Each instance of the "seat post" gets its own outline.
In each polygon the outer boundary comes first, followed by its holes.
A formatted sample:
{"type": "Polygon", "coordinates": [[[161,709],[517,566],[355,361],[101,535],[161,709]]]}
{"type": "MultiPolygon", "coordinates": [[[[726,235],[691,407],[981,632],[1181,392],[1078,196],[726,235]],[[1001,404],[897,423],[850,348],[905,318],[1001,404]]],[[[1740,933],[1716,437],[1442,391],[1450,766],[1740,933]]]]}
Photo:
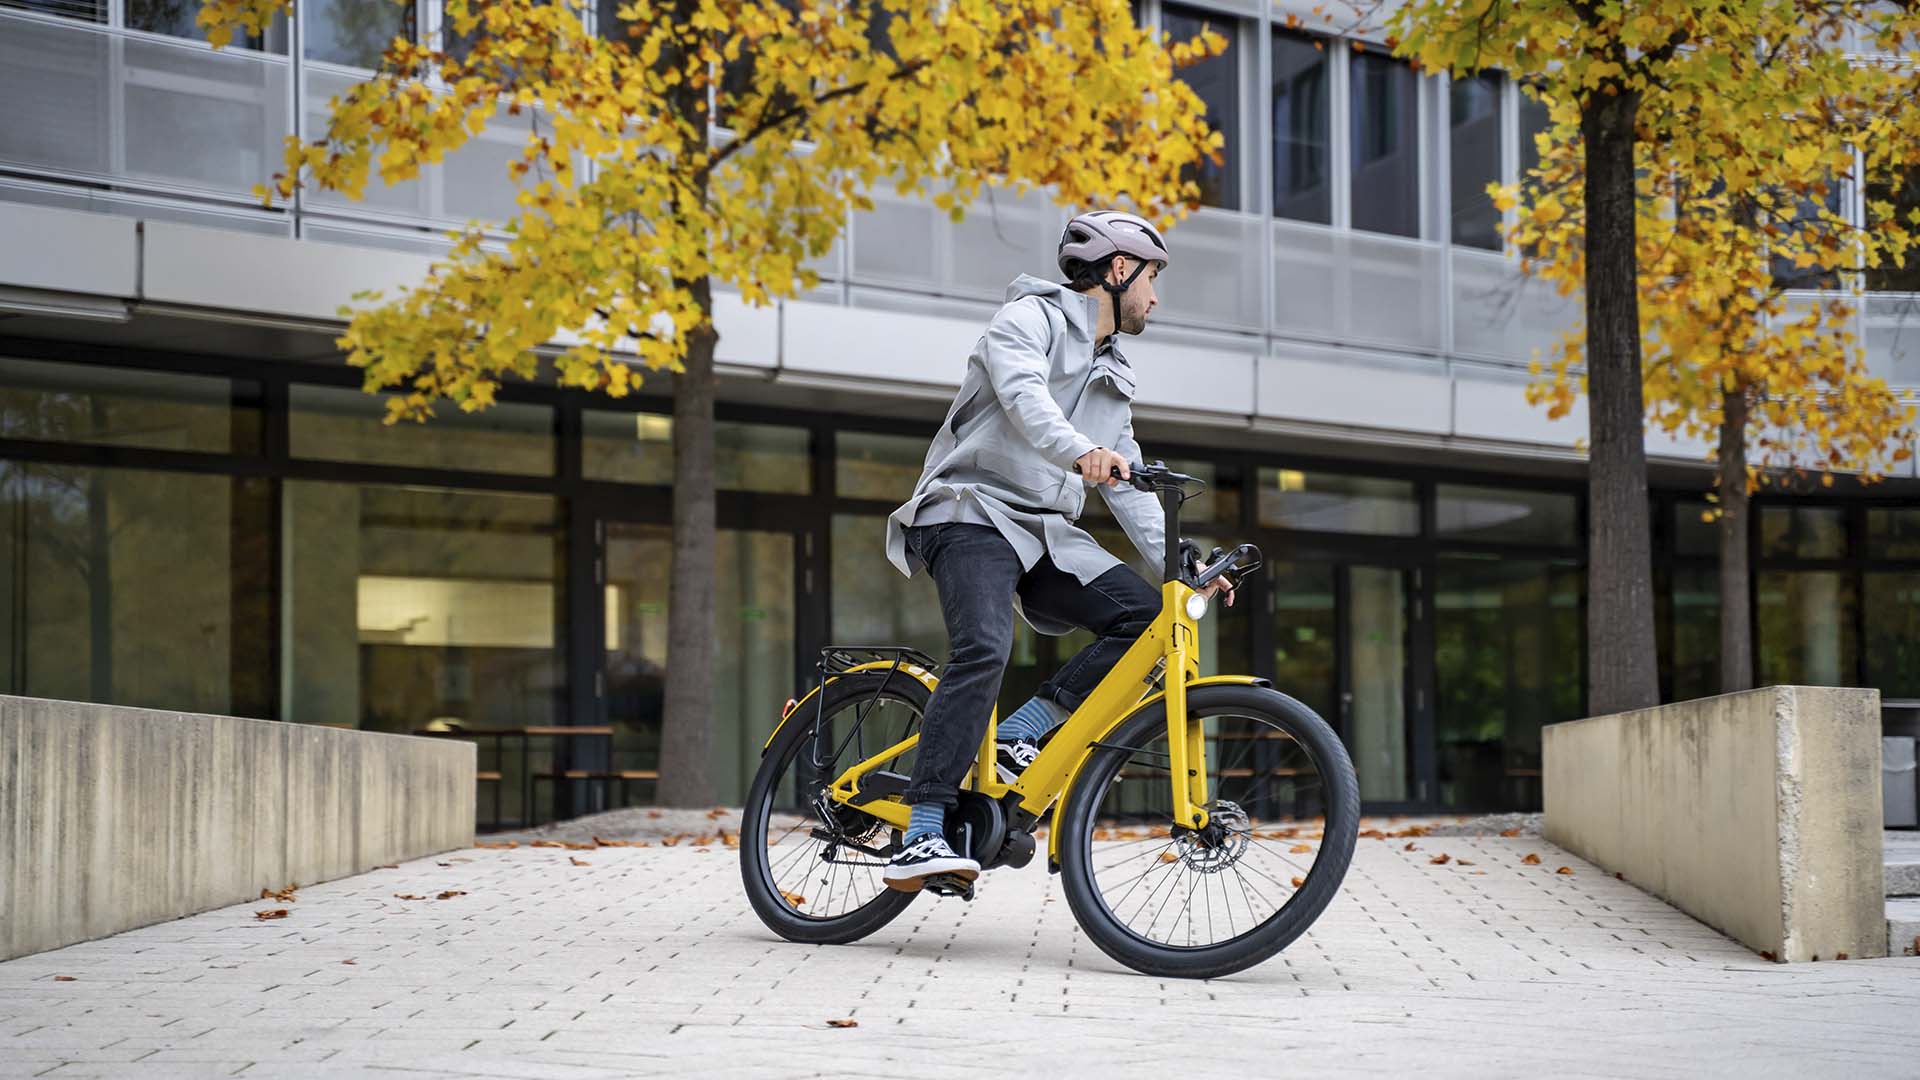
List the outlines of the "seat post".
{"type": "Polygon", "coordinates": [[[1181,578],[1179,524],[1183,491],[1178,485],[1160,487],[1158,493],[1164,512],[1164,582],[1171,583],[1181,578]]]}

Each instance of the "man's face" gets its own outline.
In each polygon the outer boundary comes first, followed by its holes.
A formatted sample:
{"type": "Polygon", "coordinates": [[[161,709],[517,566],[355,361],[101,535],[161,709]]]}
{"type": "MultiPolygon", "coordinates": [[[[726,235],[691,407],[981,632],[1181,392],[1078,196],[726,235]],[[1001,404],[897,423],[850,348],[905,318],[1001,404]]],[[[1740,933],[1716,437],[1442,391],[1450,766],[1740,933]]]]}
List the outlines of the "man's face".
{"type": "MultiPolygon", "coordinates": [[[[1160,271],[1160,264],[1155,262],[1138,276],[1119,299],[1115,315],[1116,330],[1132,335],[1138,335],[1144,331],[1151,311],[1157,304],[1155,281],[1160,271]]],[[[1115,284],[1126,280],[1138,263],[1122,255],[1114,260],[1111,269],[1112,279],[1115,284]]]]}

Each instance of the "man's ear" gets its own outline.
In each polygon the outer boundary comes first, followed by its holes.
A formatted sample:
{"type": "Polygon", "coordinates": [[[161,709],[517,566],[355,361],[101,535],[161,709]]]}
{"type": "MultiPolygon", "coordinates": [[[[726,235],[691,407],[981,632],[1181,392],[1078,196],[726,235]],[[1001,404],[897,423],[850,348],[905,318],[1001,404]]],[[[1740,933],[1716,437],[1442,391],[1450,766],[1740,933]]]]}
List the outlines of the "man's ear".
{"type": "Polygon", "coordinates": [[[1125,280],[1127,269],[1126,263],[1127,255],[1116,255],[1109,263],[1108,280],[1116,285],[1125,280]]]}

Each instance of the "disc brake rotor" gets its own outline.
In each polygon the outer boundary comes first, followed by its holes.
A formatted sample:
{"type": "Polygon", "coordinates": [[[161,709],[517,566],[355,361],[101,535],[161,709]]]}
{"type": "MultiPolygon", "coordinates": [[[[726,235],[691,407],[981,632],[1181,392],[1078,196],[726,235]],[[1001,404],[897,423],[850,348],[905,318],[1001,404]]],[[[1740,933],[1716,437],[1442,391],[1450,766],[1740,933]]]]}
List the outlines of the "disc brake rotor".
{"type": "Polygon", "coordinates": [[[1200,830],[1176,829],[1174,839],[1178,857],[1187,865],[1198,872],[1210,874],[1223,871],[1236,864],[1249,846],[1251,831],[1250,818],[1238,804],[1223,799],[1207,805],[1209,823],[1200,830]]]}

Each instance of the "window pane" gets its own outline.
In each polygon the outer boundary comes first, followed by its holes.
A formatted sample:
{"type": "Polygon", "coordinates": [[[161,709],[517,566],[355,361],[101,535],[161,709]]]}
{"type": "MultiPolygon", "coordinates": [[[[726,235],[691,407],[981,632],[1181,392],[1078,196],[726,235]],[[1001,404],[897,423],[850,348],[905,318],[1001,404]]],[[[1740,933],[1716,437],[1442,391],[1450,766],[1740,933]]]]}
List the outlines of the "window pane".
{"type": "Polygon", "coordinates": [[[75,19],[87,22],[103,24],[107,22],[108,6],[105,0],[0,0],[0,8],[9,8],[41,14],[75,19]]]}
{"type": "Polygon", "coordinates": [[[287,693],[282,712],[287,720],[406,733],[429,727],[509,728],[557,723],[564,689],[561,569],[565,546],[558,501],[549,497],[380,486],[291,481],[285,484],[287,693]]]}
{"type": "Polygon", "coordinates": [[[1504,559],[1441,558],[1436,568],[1436,653],[1438,756],[1442,805],[1463,809],[1538,809],[1540,802],[1540,731],[1543,724],[1577,718],[1584,710],[1580,691],[1585,649],[1579,600],[1583,572],[1570,563],[1504,559]]]}
{"type": "Polygon", "coordinates": [[[1275,30],[1272,46],[1272,94],[1274,214],[1279,217],[1324,224],[1331,223],[1330,152],[1330,107],[1325,46],[1306,36],[1275,30]]]}
{"type": "Polygon", "coordinates": [[[1715,695],[1720,692],[1719,635],[1719,588],[1717,567],[1674,567],[1671,577],[1672,633],[1671,671],[1673,700],[1680,701],[1715,695]]]}
{"type": "Polygon", "coordinates": [[[1763,556],[1820,559],[1844,558],[1847,553],[1845,510],[1835,507],[1770,506],[1760,508],[1761,552],[1763,556]]]}
{"type": "MultiPolygon", "coordinates": [[[[1914,223],[1913,215],[1920,213],[1920,168],[1906,170],[1897,179],[1885,178],[1868,184],[1865,191],[1869,227],[1884,219],[1874,211],[1873,203],[1890,203],[1891,216],[1911,228],[1914,223]]],[[[1866,288],[1873,291],[1920,292],[1920,258],[1909,254],[1904,267],[1885,265],[1867,270],[1865,276],[1866,288]]]]}
{"type": "Polygon", "coordinates": [[[1518,97],[1518,113],[1520,141],[1518,163],[1519,167],[1518,176],[1524,183],[1528,173],[1539,167],[1540,157],[1536,136],[1547,131],[1551,124],[1550,112],[1545,103],[1526,93],[1524,87],[1518,97]]]}
{"type": "MultiPolygon", "coordinates": [[[[715,488],[791,494],[811,493],[810,433],[804,428],[722,421],[715,428],[715,488]]],[[[661,414],[583,410],[583,475],[590,479],[643,484],[671,484],[673,472],[672,418],[661,414]]]]}
{"type": "Polygon", "coordinates": [[[928,437],[891,435],[841,430],[835,435],[836,451],[835,473],[837,494],[842,497],[874,499],[903,502],[910,497],[922,471],[929,444],[928,437]]]}
{"type": "Polygon", "coordinates": [[[1920,509],[1868,509],[1867,514],[1867,548],[1869,558],[1894,559],[1920,558],[1920,509]]]}
{"type": "Polygon", "coordinates": [[[384,52],[395,37],[414,40],[415,10],[412,3],[397,4],[392,0],[312,0],[301,5],[304,55],[310,59],[365,69],[377,68],[384,52]]]}
{"type": "Polygon", "coordinates": [[[1419,512],[1412,482],[1262,467],[1259,474],[1258,515],[1262,525],[1312,531],[1411,536],[1419,533],[1419,512]]]}
{"type": "MultiPolygon", "coordinates": [[[[1796,266],[1791,258],[1776,256],[1771,261],[1771,272],[1776,284],[1793,289],[1838,289],[1839,276],[1830,266],[1817,263],[1806,266],[1796,266]]],[[[1794,221],[1811,224],[1820,222],[1822,208],[1836,214],[1841,212],[1841,185],[1830,177],[1822,186],[1823,190],[1817,190],[1797,199],[1789,192],[1782,201],[1794,203],[1794,221]]],[[[1831,232],[1836,226],[1822,225],[1817,227],[1820,231],[1831,232]]]]}
{"type": "Polygon", "coordinates": [[[886,518],[881,515],[835,515],[831,522],[832,642],[840,644],[863,645],[896,644],[913,646],[940,660],[947,656],[948,640],[937,592],[929,574],[922,572],[909,579],[899,574],[886,560],[884,549],[886,518]]]}
{"type": "Polygon", "coordinates": [[[1866,684],[1878,688],[1884,698],[1920,698],[1920,572],[1879,573],[1871,571],[1865,575],[1866,684]]]}
{"type": "MultiPolygon", "coordinates": [[[[206,40],[206,30],[196,23],[198,13],[205,5],[197,0],[126,0],[125,20],[128,28],[194,40],[206,40]]],[[[276,14],[265,35],[255,34],[244,27],[237,28],[232,42],[236,46],[284,54],[288,48],[287,22],[285,14],[276,14]]]]}
{"type": "Polygon", "coordinates": [[[0,534],[0,682],[6,693],[151,708],[261,717],[270,715],[271,482],[261,479],[0,461],[0,514],[9,525],[0,534]]]}
{"type": "Polygon", "coordinates": [[[1686,500],[1677,502],[1673,508],[1674,548],[1677,555],[1718,557],[1721,523],[1718,519],[1704,520],[1703,516],[1710,512],[1711,505],[1703,501],[1686,500]]]}
{"type": "Polygon", "coordinates": [[[1574,495],[1534,491],[1442,484],[1436,487],[1436,528],[1439,536],[1451,539],[1548,545],[1573,545],[1579,542],[1577,527],[1578,502],[1574,495]]]}
{"type": "Polygon", "coordinates": [[[1756,574],[1760,684],[1853,685],[1858,671],[1853,616],[1855,601],[1851,578],[1837,571],[1775,571],[1756,574]]]}
{"type": "Polygon", "coordinates": [[[1338,722],[1338,625],[1336,615],[1335,566],[1329,562],[1274,562],[1260,572],[1268,576],[1273,603],[1273,663],[1276,685],[1334,724],[1338,722]]]}
{"type": "Polygon", "coordinates": [[[552,409],[521,403],[498,403],[479,413],[466,413],[447,405],[425,423],[384,424],[385,404],[381,397],[345,388],[297,385],[291,388],[290,438],[292,455],[297,458],[428,468],[456,469],[538,476],[553,475],[555,454],[552,409]]]}
{"type": "Polygon", "coordinates": [[[1502,217],[1485,191],[1488,185],[1500,181],[1501,157],[1501,81],[1497,75],[1483,75],[1450,82],[1450,166],[1452,241],[1457,244],[1499,251],[1501,244],[1498,228],[1502,217]]]}
{"type": "Polygon", "coordinates": [[[1228,209],[1240,208],[1239,173],[1241,165],[1239,123],[1240,113],[1237,20],[1226,16],[1170,4],[1163,6],[1162,27],[1170,42],[1185,42],[1199,35],[1205,26],[1228,39],[1229,47],[1224,53],[1176,70],[1174,75],[1188,85],[1206,106],[1206,124],[1223,134],[1222,154],[1224,165],[1202,162],[1191,175],[1199,185],[1203,204],[1228,209]]]}
{"type": "MultiPolygon", "coordinates": [[[[1230,531],[1239,526],[1241,501],[1240,485],[1234,476],[1222,476],[1214,462],[1190,459],[1175,459],[1165,462],[1170,469],[1199,479],[1207,485],[1200,494],[1187,500],[1181,510],[1182,526],[1211,524],[1230,531]]],[[[1107,501],[1097,489],[1089,488],[1083,510],[1083,525],[1088,518],[1100,522],[1106,527],[1118,528],[1107,501]]],[[[1137,554],[1130,541],[1123,541],[1121,546],[1112,550],[1123,558],[1137,559],[1137,554]]],[[[1160,567],[1150,568],[1149,581],[1159,581],[1160,567]]]]}
{"type": "Polygon", "coordinates": [[[1419,190],[1418,76],[1406,65],[1374,51],[1353,53],[1350,72],[1352,161],[1351,208],[1352,228],[1410,237],[1420,235],[1419,190]]]}
{"type": "MultiPolygon", "coordinates": [[[[236,383],[223,378],[154,373],[132,369],[0,358],[0,436],[5,438],[199,452],[251,454],[259,452],[260,420],[256,407],[234,405],[236,383]]],[[[258,384],[240,383],[248,398],[258,399],[258,384]]]]}

